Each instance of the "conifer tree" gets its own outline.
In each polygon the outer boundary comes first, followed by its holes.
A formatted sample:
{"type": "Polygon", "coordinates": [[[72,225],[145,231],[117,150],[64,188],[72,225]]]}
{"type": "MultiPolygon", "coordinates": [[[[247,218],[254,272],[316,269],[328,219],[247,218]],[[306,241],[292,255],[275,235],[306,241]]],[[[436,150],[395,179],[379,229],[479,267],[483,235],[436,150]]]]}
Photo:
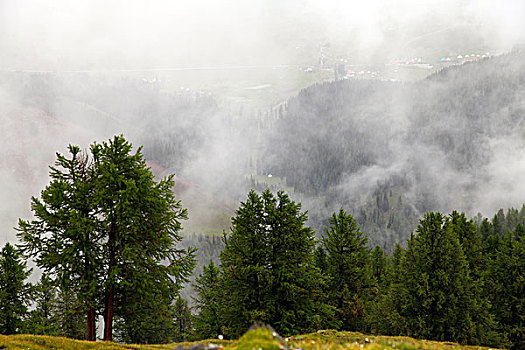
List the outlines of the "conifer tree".
{"type": "Polygon", "coordinates": [[[84,313],[84,302],[79,299],[80,294],[76,293],[74,289],[71,289],[61,285],[58,292],[57,314],[58,324],[58,336],[82,340],[88,339],[89,327],[86,327],[86,319],[84,313]]]}
{"type": "Polygon", "coordinates": [[[192,317],[191,311],[187,301],[179,296],[175,301],[173,308],[174,312],[173,311],[174,319],[173,317],[174,327],[174,341],[177,342],[188,341],[193,330],[192,317]]]}
{"type": "Polygon", "coordinates": [[[173,297],[167,289],[167,286],[162,284],[156,284],[154,289],[147,293],[143,293],[139,290],[135,290],[132,286],[126,290],[120,288],[116,291],[115,310],[115,323],[114,327],[115,339],[120,342],[139,344],[160,344],[172,342],[174,338],[175,329],[173,321],[174,315],[174,301],[173,297]]]}
{"type": "Polygon", "coordinates": [[[401,262],[404,252],[404,250],[399,243],[396,243],[392,256],[389,262],[388,269],[388,278],[390,284],[398,283],[400,278],[401,270],[400,271],[401,266],[401,262]]]}
{"type": "Polygon", "coordinates": [[[383,250],[377,245],[371,253],[370,260],[370,266],[371,272],[370,270],[371,277],[373,281],[377,288],[383,287],[387,281],[387,259],[385,254],[383,250]]]}
{"type": "Polygon", "coordinates": [[[325,230],[325,234],[322,240],[322,245],[327,253],[327,273],[329,277],[329,296],[331,304],[336,308],[337,312],[336,316],[341,323],[342,330],[357,330],[359,324],[364,313],[364,292],[367,287],[367,277],[368,249],[366,245],[367,239],[360,230],[355,219],[341,208],[338,213],[333,214],[329,221],[330,226],[325,230]]]}
{"type": "Polygon", "coordinates": [[[33,257],[38,265],[50,276],[54,276],[61,290],[76,300],[74,308],[87,314],[87,340],[95,340],[95,323],[96,311],[103,309],[105,340],[112,340],[113,320],[116,311],[126,312],[125,305],[129,302],[132,308],[134,301],[124,298],[127,291],[132,290],[146,300],[150,300],[158,289],[164,291],[167,299],[173,300],[194,267],[194,249],[178,249],[174,246],[182,239],[179,232],[181,228],[180,220],[186,218],[186,211],[175,198],[172,189],[174,182],[172,175],[156,183],[151,171],[147,166],[140,148],[133,153],[131,144],[121,136],[115,136],[111,141],[91,144],[90,155],[83,155],[77,146],[69,146],[70,159],[58,154],[55,167],[51,167],[51,182],[42,193],[41,199],[32,198],[32,209],[36,218],[31,221],[20,220],[18,229],[23,251],[29,257],[33,257]],[[101,308],[100,293],[104,301],[101,308]],[[118,310],[114,305],[118,299],[118,310]]]}
{"type": "Polygon", "coordinates": [[[376,299],[369,306],[367,313],[367,322],[368,330],[373,333],[378,333],[394,335],[403,334],[406,329],[405,320],[400,314],[400,310],[398,310],[396,301],[398,296],[395,294],[399,287],[400,280],[403,273],[401,269],[401,262],[404,252],[403,248],[397,242],[391,257],[387,260],[386,273],[384,277],[385,281],[383,285],[380,289],[376,299]]]}
{"type": "Polygon", "coordinates": [[[483,335],[480,326],[484,323],[490,323],[490,319],[477,320],[475,314],[479,312],[478,301],[474,293],[473,284],[468,269],[468,264],[457,235],[453,230],[454,225],[449,225],[446,217],[439,213],[427,213],[421,221],[416,231],[408,241],[408,247],[401,262],[401,268],[400,283],[395,287],[394,294],[398,312],[405,320],[408,335],[429,339],[457,341],[464,343],[475,343],[480,342],[483,335]]]}
{"type": "Polygon", "coordinates": [[[324,302],[322,296],[323,277],[313,263],[314,236],[312,229],[304,225],[307,219],[306,213],[300,213],[301,206],[292,201],[284,192],[278,192],[276,197],[268,189],[260,195],[250,190],[247,201],[242,203],[232,221],[231,233],[226,237],[226,244],[221,256],[221,263],[224,294],[223,303],[224,315],[228,336],[239,336],[255,321],[261,321],[273,325],[279,333],[288,335],[319,329],[329,317],[331,309],[324,302]]]}
{"type": "Polygon", "coordinates": [[[193,299],[198,312],[194,318],[195,336],[199,339],[214,338],[224,333],[222,322],[221,307],[220,303],[221,299],[220,271],[211,260],[208,265],[203,267],[203,271],[196,279],[193,285],[196,295],[193,299]]]}
{"type": "Polygon", "coordinates": [[[54,168],[50,167],[51,183],[41,192],[41,199],[33,197],[31,206],[35,219],[31,221],[19,220],[18,235],[22,243],[21,248],[27,257],[33,257],[38,267],[42,269],[47,276],[54,277],[62,289],[70,289],[69,293],[76,293],[87,318],[87,340],[95,341],[95,316],[97,278],[101,270],[102,258],[102,251],[100,241],[102,237],[99,227],[98,213],[94,197],[94,169],[88,155],[81,152],[79,147],[70,145],[68,149],[71,157],[67,158],[58,153],[54,168]]]}
{"type": "Polygon", "coordinates": [[[112,327],[117,291],[132,288],[140,295],[151,296],[158,285],[165,286],[165,290],[172,299],[176,297],[182,285],[186,281],[194,266],[193,250],[176,249],[175,245],[180,241],[181,219],[187,218],[187,212],[175,198],[172,189],[174,185],[173,176],[169,176],[157,183],[151,171],[147,166],[140,148],[132,154],[132,145],[121,136],[115,136],[112,140],[91,146],[96,172],[95,195],[103,233],[106,241],[103,248],[104,264],[103,286],[104,290],[104,340],[112,341],[112,327]]]}
{"type": "Polygon", "coordinates": [[[52,280],[47,275],[42,275],[39,283],[34,286],[32,297],[32,301],[34,305],[34,309],[30,313],[27,323],[27,329],[29,333],[43,335],[58,335],[59,321],[59,316],[57,308],[58,304],[57,289],[52,280]]]}
{"type": "Polygon", "coordinates": [[[486,282],[487,293],[490,297],[491,303],[491,311],[494,315],[495,319],[498,323],[500,332],[506,335],[510,343],[511,349],[523,349],[525,345],[525,239],[519,239],[514,233],[508,232],[501,245],[499,250],[495,253],[493,259],[488,262],[488,268],[486,272],[487,284],[486,282]]]}
{"type": "Polygon", "coordinates": [[[472,220],[467,219],[464,213],[458,213],[457,211],[453,211],[449,216],[449,220],[447,222],[447,226],[451,226],[450,227],[457,237],[461,246],[466,259],[469,264],[469,269],[471,272],[480,265],[480,256],[479,252],[480,248],[480,242],[479,237],[477,234],[477,228],[472,220]]]}
{"type": "Polygon", "coordinates": [[[31,291],[31,285],[25,282],[26,278],[30,275],[31,270],[27,269],[27,265],[13,245],[6,243],[0,252],[0,333],[5,335],[21,333],[25,330],[24,323],[27,313],[27,301],[29,300],[31,291]]]}

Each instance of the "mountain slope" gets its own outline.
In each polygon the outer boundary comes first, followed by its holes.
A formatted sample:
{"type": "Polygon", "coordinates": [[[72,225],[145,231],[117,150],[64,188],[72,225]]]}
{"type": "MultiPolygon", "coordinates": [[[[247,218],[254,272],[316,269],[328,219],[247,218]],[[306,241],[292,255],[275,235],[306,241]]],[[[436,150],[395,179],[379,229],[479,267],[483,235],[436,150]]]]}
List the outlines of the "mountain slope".
{"type": "Polygon", "coordinates": [[[304,90],[288,102],[286,111],[267,135],[266,151],[261,161],[269,172],[282,178],[300,194],[310,213],[313,225],[319,228],[330,212],[341,206],[350,207],[371,238],[371,243],[390,245],[407,237],[421,213],[430,210],[449,210],[453,208],[470,212],[490,212],[505,206],[520,206],[525,189],[519,181],[525,162],[525,52],[515,52],[507,55],[445,69],[423,80],[413,83],[390,82],[373,80],[346,80],[316,85],[304,90]]]}

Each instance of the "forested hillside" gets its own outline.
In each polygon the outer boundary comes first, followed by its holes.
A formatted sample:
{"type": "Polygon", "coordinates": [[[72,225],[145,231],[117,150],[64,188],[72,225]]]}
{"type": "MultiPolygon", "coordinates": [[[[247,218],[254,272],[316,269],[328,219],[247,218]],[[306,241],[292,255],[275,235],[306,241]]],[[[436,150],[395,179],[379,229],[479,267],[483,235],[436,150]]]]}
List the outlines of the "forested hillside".
{"type": "MultiPolygon", "coordinates": [[[[213,97],[205,93],[179,88],[176,81],[167,79],[127,77],[120,74],[3,72],[1,82],[3,90],[2,119],[7,127],[6,148],[14,150],[0,160],[6,169],[6,193],[14,192],[10,188],[24,187],[36,168],[24,173],[23,167],[31,160],[40,161],[43,170],[50,161],[57,147],[68,142],[85,144],[85,140],[100,139],[122,133],[144,146],[144,154],[156,173],[175,173],[179,179],[177,189],[192,214],[185,228],[192,234],[219,234],[225,229],[237,203],[249,189],[285,189],[298,197],[309,212],[309,223],[320,232],[331,212],[343,206],[354,215],[368,236],[370,244],[379,244],[390,250],[395,242],[403,242],[426,211],[459,209],[474,215],[478,212],[488,214],[502,207],[521,205],[520,192],[525,189],[520,182],[524,149],[525,73],[524,52],[514,53],[447,68],[421,81],[410,83],[365,79],[351,79],[312,85],[285,103],[266,110],[231,109],[227,106],[218,106],[213,97]],[[16,130],[25,130],[21,137],[15,135],[16,130]]],[[[15,223],[6,209],[3,215],[11,228],[15,223]]],[[[32,191],[37,190],[44,182],[34,181],[32,191]]],[[[8,209],[26,208],[22,201],[8,209]]],[[[26,192],[19,192],[18,198],[27,197],[26,192]]]]}
{"type": "Polygon", "coordinates": [[[263,138],[266,142],[261,162],[265,171],[281,178],[303,196],[303,202],[310,211],[310,219],[315,227],[321,227],[328,213],[342,206],[350,208],[372,242],[392,247],[392,243],[403,241],[414,228],[418,218],[428,210],[459,208],[468,212],[491,212],[503,204],[519,206],[519,194],[514,190],[519,182],[524,146],[523,142],[525,109],[525,52],[515,52],[504,56],[447,68],[421,81],[409,83],[372,80],[345,80],[315,85],[300,92],[298,96],[288,101],[285,112],[263,138]]]}

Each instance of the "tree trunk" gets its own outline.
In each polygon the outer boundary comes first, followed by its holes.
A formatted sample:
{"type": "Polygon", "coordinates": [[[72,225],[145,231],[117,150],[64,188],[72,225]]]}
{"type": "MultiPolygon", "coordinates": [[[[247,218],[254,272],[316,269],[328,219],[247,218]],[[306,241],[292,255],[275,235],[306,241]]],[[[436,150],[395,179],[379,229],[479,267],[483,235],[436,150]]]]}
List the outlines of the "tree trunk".
{"type": "Polygon", "coordinates": [[[87,311],[87,317],[88,341],[96,341],[95,313],[95,312],[94,308],[92,308],[87,311]]]}
{"type": "Polygon", "coordinates": [[[112,284],[109,288],[108,293],[106,298],[105,309],[104,318],[105,316],[104,333],[104,341],[112,341],[112,323],[114,307],[114,287],[112,284]]]}
{"type": "Polygon", "coordinates": [[[112,324],[114,309],[114,280],[113,271],[115,267],[116,257],[115,259],[116,251],[115,245],[116,243],[116,230],[117,226],[114,221],[110,225],[109,235],[108,239],[109,253],[108,280],[107,292],[105,300],[104,323],[104,341],[112,341],[112,324]]]}

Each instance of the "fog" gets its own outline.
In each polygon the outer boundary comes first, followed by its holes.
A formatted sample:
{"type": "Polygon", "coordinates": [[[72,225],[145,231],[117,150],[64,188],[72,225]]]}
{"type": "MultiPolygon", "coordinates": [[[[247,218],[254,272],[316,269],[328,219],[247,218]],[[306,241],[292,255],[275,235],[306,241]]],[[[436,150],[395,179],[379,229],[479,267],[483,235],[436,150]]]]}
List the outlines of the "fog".
{"type": "Polygon", "coordinates": [[[270,0],[241,1],[237,0],[155,1],[19,1],[3,0],[0,4],[0,67],[4,69],[37,70],[143,69],[231,65],[270,64],[300,64],[308,61],[309,55],[316,54],[321,41],[344,45],[351,55],[362,60],[373,58],[375,53],[400,54],[423,44],[417,40],[434,42],[439,32],[453,34],[465,26],[474,27],[479,45],[506,51],[523,40],[525,34],[523,16],[525,4],[518,0],[489,1],[443,0],[399,0],[394,2],[381,0],[360,1],[270,0]]]}
{"type": "MultiPolygon", "coordinates": [[[[321,53],[334,65],[339,60],[347,65],[377,67],[395,60],[421,57],[423,61],[435,61],[444,56],[485,52],[497,55],[523,47],[525,40],[525,4],[521,1],[410,0],[330,1],[300,0],[148,1],[29,1],[0,0],[0,116],[2,130],[0,164],[0,243],[16,240],[14,228],[18,217],[29,218],[30,197],[37,194],[48,183],[47,166],[52,164],[56,151],[65,152],[68,142],[84,147],[123,132],[136,145],[153,141],[166,125],[187,130],[192,140],[184,140],[186,159],[162,165],[187,180],[229,209],[229,215],[247,189],[244,178],[260,171],[252,162],[261,152],[261,114],[274,110],[309,84],[333,79],[333,73],[313,77],[303,74],[304,67],[318,65],[321,53]],[[178,116],[172,124],[167,123],[174,114],[170,100],[173,96],[190,102],[180,110],[189,111],[186,117],[178,116]],[[206,107],[204,116],[193,103],[204,95],[217,102],[216,107],[206,107]],[[54,77],[38,87],[38,72],[54,77]],[[113,101],[101,101],[105,87],[113,101]],[[84,97],[94,88],[93,97],[84,97]],[[119,96],[122,85],[128,89],[119,96]],[[30,102],[26,96],[39,96],[30,102]]],[[[457,178],[458,173],[447,166],[438,150],[422,150],[417,160],[408,156],[408,144],[394,141],[380,162],[345,175],[336,187],[353,195],[373,192],[378,183],[402,172],[414,162],[430,173],[439,173],[439,177],[427,176],[438,197],[462,189],[476,181],[492,184],[471,200],[480,204],[466,208],[489,215],[496,208],[522,204],[521,187],[513,187],[523,171],[525,156],[522,138],[514,134],[508,138],[491,138],[488,147],[495,156],[482,173],[483,178],[457,178]]],[[[411,96],[399,95],[392,99],[396,119],[385,137],[401,137],[408,122],[404,109],[411,96]]],[[[376,120],[366,120],[371,127],[383,117],[375,113],[376,120]]],[[[445,198],[439,201],[445,208],[452,203],[445,198]]],[[[166,141],[181,134],[167,132],[166,141]]],[[[184,199],[192,204],[191,189],[184,199]]],[[[413,73],[418,79],[431,72],[413,73]]]]}

